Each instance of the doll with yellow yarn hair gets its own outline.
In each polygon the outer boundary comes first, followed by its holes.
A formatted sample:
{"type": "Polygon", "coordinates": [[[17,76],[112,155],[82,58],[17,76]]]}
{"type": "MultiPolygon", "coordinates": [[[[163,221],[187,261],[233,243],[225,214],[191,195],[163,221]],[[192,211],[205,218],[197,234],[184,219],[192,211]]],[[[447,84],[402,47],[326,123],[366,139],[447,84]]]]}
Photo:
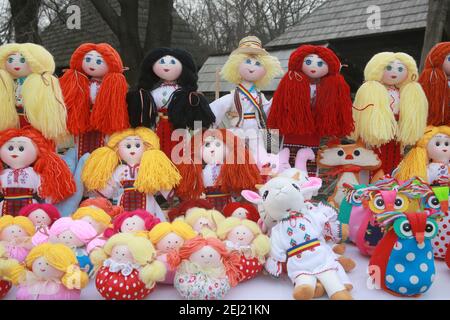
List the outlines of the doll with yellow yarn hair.
{"type": "Polygon", "coordinates": [[[260,274],[263,269],[266,256],[270,251],[270,238],[263,234],[259,226],[254,222],[250,220],[233,217],[230,217],[219,224],[217,231],[218,238],[224,242],[228,250],[237,252],[241,255],[240,266],[241,274],[239,278],[239,282],[249,280],[260,274]]]}
{"type": "Polygon", "coordinates": [[[167,221],[153,195],[160,191],[164,196],[168,196],[172,189],[179,184],[181,177],[176,167],[160,149],[158,136],[148,128],[135,128],[116,133],[111,136],[106,146],[95,150],[87,160],[82,175],[82,181],[88,190],[95,191],[104,197],[113,199],[127,211],[133,211],[141,209],[151,212],[163,221],[167,221]]]}
{"type": "Polygon", "coordinates": [[[16,217],[6,215],[1,217],[0,218],[0,242],[4,247],[7,253],[8,257],[18,260],[19,262],[23,262],[33,246],[31,239],[35,232],[35,228],[32,222],[29,218],[20,216],[16,217]]]}
{"type": "Polygon", "coordinates": [[[225,218],[222,213],[214,209],[210,210],[205,209],[201,208],[191,208],[185,213],[184,221],[192,227],[194,231],[200,234],[205,237],[216,237],[216,233],[218,225],[223,222],[225,218]]]}
{"type": "Polygon", "coordinates": [[[414,148],[408,153],[400,164],[395,177],[400,180],[407,180],[415,177],[419,177],[431,184],[439,184],[439,181],[448,181],[450,169],[450,126],[443,126],[437,127],[429,126],[426,130],[424,136],[419,140],[414,148]]]}
{"type": "MultiPolygon", "coordinates": [[[[262,46],[261,40],[254,36],[250,36],[241,40],[239,44],[239,48],[232,52],[222,69],[221,74],[223,79],[236,86],[235,90],[213,102],[210,106],[216,117],[216,126],[220,126],[224,122],[226,128],[235,129],[240,128],[245,130],[250,129],[267,129],[267,118],[272,102],[266,98],[260,90],[267,86],[274,78],[283,74],[283,71],[279,59],[270,55],[262,46]]],[[[248,140],[250,150],[256,155],[260,146],[264,147],[264,141],[257,139],[244,132],[240,137],[248,140]]]]}
{"type": "Polygon", "coordinates": [[[88,275],[79,269],[77,259],[71,249],[62,244],[56,244],[46,243],[37,246],[32,249],[26,258],[24,266],[17,267],[10,271],[11,279],[14,284],[19,286],[16,295],[16,300],[80,300],[81,289],[86,287],[88,283],[88,275]]]}
{"type": "Polygon", "coordinates": [[[164,264],[156,260],[156,252],[151,242],[146,238],[130,233],[121,233],[113,236],[107,241],[104,247],[95,249],[91,254],[91,259],[98,269],[96,280],[96,287],[102,297],[108,300],[144,300],[155,288],[156,282],[161,281],[165,278],[166,270],[164,264]]]}
{"type": "Polygon", "coordinates": [[[67,134],[66,121],[67,113],[58,79],[53,75],[55,71],[55,63],[51,54],[42,46],[30,43],[18,44],[13,43],[0,46],[0,87],[0,108],[2,116],[0,120],[0,130],[15,128],[20,128],[30,125],[39,130],[47,139],[58,140],[64,138],[67,134]]]}
{"type": "Polygon", "coordinates": [[[160,223],[153,228],[149,233],[148,236],[153,245],[154,245],[157,252],[157,259],[165,264],[167,271],[166,276],[162,283],[167,284],[173,284],[176,270],[172,270],[168,264],[167,259],[167,255],[170,251],[179,249],[183,245],[185,241],[194,238],[197,234],[190,225],[179,219],[171,223],[167,222],[160,223]]]}
{"type": "Polygon", "coordinates": [[[19,263],[17,260],[9,258],[5,249],[1,243],[0,245],[0,300],[4,298],[9,292],[12,286],[10,279],[10,275],[12,269],[13,270],[20,267],[19,263]]]}
{"type": "Polygon", "coordinates": [[[418,71],[416,62],[410,55],[403,53],[384,52],[375,55],[369,62],[364,70],[365,82],[359,89],[355,97],[353,115],[355,122],[355,130],[352,136],[355,140],[359,138],[378,154],[382,162],[382,168],[376,177],[392,173],[393,169],[400,163],[404,147],[415,144],[423,135],[426,127],[428,114],[428,102],[425,94],[418,81],[418,71]]]}

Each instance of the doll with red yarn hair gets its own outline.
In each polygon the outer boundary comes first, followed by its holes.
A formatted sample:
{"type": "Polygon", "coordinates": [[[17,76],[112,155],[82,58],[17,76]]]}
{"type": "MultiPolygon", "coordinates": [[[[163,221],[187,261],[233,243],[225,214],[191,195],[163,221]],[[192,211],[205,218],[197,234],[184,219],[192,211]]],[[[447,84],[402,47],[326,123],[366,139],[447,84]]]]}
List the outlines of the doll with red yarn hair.
{"type": "Polygon", "coordinates": [[[128,87],[124,74],[124,68],[121,58],[116,50],[108,44],[104,43],[97,44],[85,43],[76,49],[71,58],[70,67],[60,79],[62,90],[68,111],[68,130],[76,137],[78,158],[104,145],[105,137],[115,132],[129,128],[129,124],[126,99],[128,87]]]}
{"type": "Polygon", "coordinates": [[[260,217],[259,213],[257,209],[254,205],[248,203],[232,202],[234,203],[230,203],[223,208],[223,213],[226,218],[233,217],[240,219],[244,219],[250,220],[256,223],[259,221],[260,217]]]}
{"type": "Polygon", "coordinates": [[[8,215],[17,216],[23,207],[37,202],[36,197],[43,199],[49,203],[57,203],[71,196],[75,191],[75,184],[74,179],[67,165],[55,152],[55,147],[54,143],[44,138],[42,134],[34,128],[29,127],[24,129],[11,129],[0,132],[0,181],[1,193],[4,198],[0,203],[1,215],[8,215]]]}
{"type": "Polygon", "coordinates": [[[261,177],[252,155],[242,141],[230,131],[225,129],[216,129],[212,130],[208,130],[193,137],[190,143],[187,147],[191,154],[185,154],[181,162],[178,166],[182,179],[177,189],[177,194],[183,199],[195,199],[204,198],[214,205],[216,210],[221,211],[225,205],[232,202],[232,195],[240,195],[241,191],[247,188],[254,189],[256,185],[261,183],[261,177]]]}
{"type": "MultiPolygon", "coordinates": [[[[268,127],[272,129],[279,129],[284,138],[284,143],[291,151],[291,158],[294,159],[298,150],[304,147],[311,147],[316,153],[322,137],[341,137],[349,135],[354,129],[352,114],[352,104],[349,86],[340,72],[342,66],[340,60],[332,50],[323,46],[303,45],[292,53],[289,60],[289,69],[287,73],[282,79],[274,95],[271,110],[268,117],[268,127]]],[[[309,175],[317,175],[317,168],[315,162],[310,162],[309,175]]]]}
{"type": "Polygon", "coordinates": [[[23,216],[29,218],[37,230],[38,229],[42,228],[46,229],[50,228],[53,223],[57,220],[61,218],[61,216],[58,210],[54,205],[45,203],[34,203],[24,207],[19,211],[18,215],[23,216]]]}
{"type": "Polygon", "coordinates": [[[240,259],[237,253],[228,251],[223,242],[214,238],[209,238],[205,239],[199,236],[185,242],[183,246],[178,250],[171,251],[168,255],[168,263],[173,269],[177,269],[174,280],[174,286],[182,297],[189,300],[214,300],[223,299],[230,289],[238,284],[241,273],[239,269],[240,259]]]}
{"type": "Polygon", "coordinates": [[[425,67],[420,76],[419,81],[428,99],[429,104],[428,125],[439,126],[446,125],[450,125],[450,42],[442,42],[433,47],[427,57],[425,63],[425,67]]]}
{"type": "Polygon", "coordinates": [[[124,212],[115,217],[113,221],[113,226],[105,230],[104,235],[107,239],[118,233],[136,233],[139,235],[145,235],[149,231],[156,225],[162,221],[150,213],[144,210],[137,210],[132,212],[124,212]]]}
{"type": "Polygon", "coordinates": [[[95,197],[97,198],[91,198],[87,199],[80,203],[79,207],[81,208],[86,207],[91,207],[103,210],[105,212],[111,217],[113,218],[119,215],[123,212],[123,208],[119,206],[114,206],[110,201],[105,198],[99,197],[95,197]]]}

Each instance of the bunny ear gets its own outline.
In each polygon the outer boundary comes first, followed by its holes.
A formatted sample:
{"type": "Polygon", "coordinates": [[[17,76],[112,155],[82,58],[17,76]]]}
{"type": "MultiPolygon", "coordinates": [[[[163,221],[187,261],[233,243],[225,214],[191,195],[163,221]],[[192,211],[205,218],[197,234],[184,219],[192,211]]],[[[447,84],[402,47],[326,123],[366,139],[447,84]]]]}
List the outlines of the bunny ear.
{"type": "Polygon", "coordinates": [[[241,193],[241,194],[244,198],[245,199],[250,202],[258,205],[262,203],[262,199],[260,195],[257,193],[253,191],[247,190],[243,190],[241,193]]]}
{"type": "Polygon", "coordinates": [[[311,177],[307,179],[307,181],[303,184],[301,185],[301,189],[303,196],[308,195],[319,190],[322,186],[322,181],[320,178],[312,177],[311,177]]]}

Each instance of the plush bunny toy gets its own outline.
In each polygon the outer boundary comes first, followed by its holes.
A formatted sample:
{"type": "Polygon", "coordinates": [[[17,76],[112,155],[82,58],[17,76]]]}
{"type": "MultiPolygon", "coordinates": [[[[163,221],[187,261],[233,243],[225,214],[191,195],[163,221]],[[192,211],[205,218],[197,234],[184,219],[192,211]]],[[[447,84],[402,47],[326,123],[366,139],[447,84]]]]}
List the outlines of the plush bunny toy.
{"type": "Polygon", "coordinates": [[[263,209],[262,214],[263,219],[267,221],[277,221],[271,232],[271,252],[264,268],[272,275],[278,278],[282,272],[282,263],[287,262],[287,274],[295,286],[293,295],[296,300],[310,299],[314,298],[317,281],[320,281],[328,295],[332,299],[352,299],[351,295],[345,286],[346,282],[342,268],[336,260],[336,256],[326,242],[323,235],[326,224],[332,220],[335,211],[329,207],[322,205],[312,206],[306,202],[304,194],[321,187],[321,180],[317,178],[311,178],[300,187],[296,179],[284,177],[278,177],[271,180],[259,189],[259,194],[249,191],[243,191],[242,195],[249,201],[258,205],[263,209]]]}

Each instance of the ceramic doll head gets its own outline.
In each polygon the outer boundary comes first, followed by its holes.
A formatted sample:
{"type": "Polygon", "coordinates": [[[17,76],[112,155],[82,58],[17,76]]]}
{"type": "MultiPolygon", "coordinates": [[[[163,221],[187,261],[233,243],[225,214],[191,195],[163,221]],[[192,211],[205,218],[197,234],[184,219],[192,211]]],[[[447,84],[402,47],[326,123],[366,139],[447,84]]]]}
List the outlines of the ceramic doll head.
{"type": "Polygon", "coordinates": [[[101,79],[109,72],[109,68],[107,63],[104,58],[97,50],[92,50],[85,54],[82,65],[83,70],[87,75],[96,79],[101,79]]]}
{"type": "Polygon", "coordinates": [[[34,225],[37,230],[41,227],[49,227],[57,220],[62,217],[56,207],[50,204],[32,204],[22,208],[19,212],[20,216],[28,217],[34,225]]]}
{"type": "Polygon", "coordinates": [[[87,199],[80,203],[80,208],[86,207],[90,207],[96,209],[100,209],[107,213],[109,216],[113,218],[117,216],[123,212],[123,208],[119,206],[115,206],[108,200],[102,197],[96,197],[98,198],[93,198],[87,199]]]}
{"type": "Polygon", "coordinates": [[[204,140],[202,147],[202,157],[203,161],[207,164],[212,164],[214,165],[223,164],[227,155],[230,151],[226,145],[224,144],[223,140],[217,137],[213,136],[207,136],[204,140]]]}
{"type": "Polygon", "coordinates": [[[180,217],[184,217],[189,210],[196,208],[202,208],[208,210],[210,210],[214,208],[213,203],[212,205],[209,201],[202,199],[199,199],[195,200],[187,200],[183,201],[178,205],[170,210],[168,213],[169,220],[172,221],[180,217]]]}
{"type": "Polygon", "coordinates": [[[106,237],[110,237],[117,233],[134,233],[145,232],[150,231],[156,224],[160,223],[160,219],[156,217],[148,212],[144,210],[137,210],[132,212],[124,212],[116,217],[113,222],[113,227],[106,230],[104,233],[106,237]]]}
{"type": "Polygon", "coordinates": [[[183,66],[181,62],[175,57],[170,55],[167,55],[162,57],[157,61],[154,64],[152,69],[156,76],[158,76],[161,80],[171,82],[176,81],[181,75],[183,70],[183,66]]]}
{"type": "Polygon", "coordinates": [[[385,67],[385,68],[381,82],[382,81],[385,85],[392,86],[396,86],[402,84],[408,77],[408,70],[405,64],[401,61],[397,59],[392,61],[385,67]]]}
{"type": "Polygon", "coordinates": [[[438,134],[432,137],[427,146],[427,150],[428,156],[431,162],[435,162],[439,163],[448,164],[450,163],[450,136],[445,134],[438,134]]]}
{"type": "Polygon", "coordinates": [[[223,212],[224,216],[228,218],[229,217],[233,217],[241,219],[247,219],[256,222],[260,219],[258,211],[254,205],[248,203],[232,202],[224,207],[223,212]]]}
{"type": "Polygon", "coordinates": [[[79,269],[77,259],[71,249],[62,244],[44,243],[33,248],[28,255],[26,259],[25,266],[27,270],[32,272],[39,280],[54,281],[61,281],[61,283],[69,289],[81,289],[87,286],[89,280],[88,275],[79,269]]]}
{"type": "Polygon", "coordinates": [[[263,49],[261,41],[257,37],[251,36],[245,38],[240,41],[239,48],[232,52],[222,69],[221,74],[224,79],[229,82],[238,85],[244,81],[253,83],[259,88],[265,87],[277,76],[283,73],[279,60],[276,57],[269,55],[267,51],[263,49]]]}
{"type": "Polygon", "coordinates": [[[445,73],[448,76],[446,77],[450,77],[450,52],[445,58],[443,65],[443,69],[445,73]]]}
{"type": "Polygon", "coordinates": [[[200,233],[202,230],[207,229],[215,232],[218,224],[226,218],[218,211],[214,210],[208,210],[200,208],[193,208],[187,212],[185,218],[185,222],[189,224],[196,232],[200,233]]]}
{"type": "Polygon", "coordinates": [[[13,81],[18,78],[26,77],[22,85],[22,89],[23,107],[31,126],[39,130],[47,139],[56,140],[63,138],[67,134],[66,119],[66,108],[60,88],[58,79],[53,75],[55,71],[55,63],[51,54],[42,46],[30,43],[19,44],[17,43],[11,43],[0,46],[0,76],[3,84],[0,93],[0,108],[2,111],[2,116],[0,119],[0,130],[19,127],[19,117],[16,107],[16,99],[12,98],[16,88],[13,81]]]}
{"type": "Polygon", "coordinates": [[[15,241],[26,238],[32,237],[35,233],[35,228],[33,224],[30,219],[20,216],[14,217],[7,215],[4,216],[0,217],[0,241],[4,241],[7,242],[11,241],[15,241]]]}
{"type": "Polygon", "coordinates": [[[126,163],[131,166],[134,166],[140,163],[146,148],[143,140],[138,136],[129,136],[120,142],[118,146],[118,150],[120,158],[126,163]]]}
{"type": "Polygon", "coordinates": [[[33,169],[40,177],[39,196],[43,198],[47,198],[56,203],[67,198],[75,192],[76,188],[73,176],[68,166],[55,152],[55,145],[43,137],[41,133],[33,128],[28,127],[24,129],[10,129],[0,132],[0,158],[2,159],[1,168],[3,168],[5,164],[14,168],[20,169],[25,165],[33,165],[33,169]]]}
{"type": "Polygon", "coordinates": [[[167,222],[160,223],[157,225],[149,232],[148,237],[152,242],[158,252],[163,253],[167,253],[172,250],[177,250],[183,245],[185,241],[193,238],[196,236],[196,232],[192,228],[190,225],[180,220],[177,220],[171,223],[167,222]]]}
{"type": "Polygon", "coordinates": [[[104,189],[121,160],[119,149],[124,149],[121,151],[127,160],[133,163],[140,158],[139,170],[134,185],[137,189],[140,192],[153,194],[161,190],[170,190],[178,184],[181,178],[178,171],[168,157],[160,150],[159,139],[157,135],[150,129],[141,127],[136,129],[130,129],[113,134],[108,141],[107,145],[94,151],[86,161],[82,174],[82,181],[88,190],[100,190],[104,189]],[[120,144],[125,140],[131,136],[133,140],[120,144]],[[154,172],[165,172],[165,174],[157,175],[154,172]],[[127,148],[129,144],[131,149],[127,148]]]}
{"type": "Polygon", "coordinates": [[[77,220],[81,220],[86,222],[90,224],[96,231],[99,236],[110,226],[112,220],[110,216],[106,212],[101,209],[92,207],[81,207],[72,215],[72,219],[77,220]]]}
{"type": "Polygon", "coordinates": [[[303,62],[302,69],[303,73],[312,79],[319,79],[327,75],[329,71],[328,63],[317,54],[311,54],[306,56],[303,62]]]}

